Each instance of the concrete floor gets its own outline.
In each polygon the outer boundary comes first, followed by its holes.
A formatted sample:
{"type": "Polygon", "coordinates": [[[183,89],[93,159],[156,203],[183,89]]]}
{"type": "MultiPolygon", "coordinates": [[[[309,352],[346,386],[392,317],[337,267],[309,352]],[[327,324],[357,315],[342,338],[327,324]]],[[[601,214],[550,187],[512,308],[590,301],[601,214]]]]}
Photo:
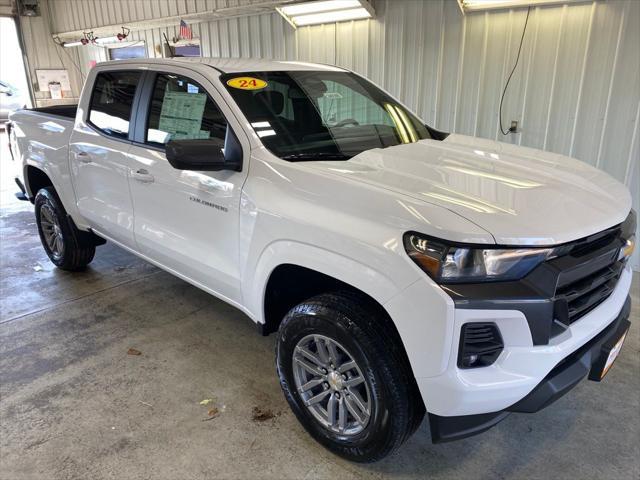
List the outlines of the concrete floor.
{"type": "MultiPolygon", "coordinates": [[[[533,415],[513,415],[483,435],[451,444],[431,445],[426,421],[404,448],[386,460],[373,465],[356,465],[338,458],[315,443],[297,423],[282,397],[274,369],[274,337],[259,337],[251,321],[235,309],[109,244],[100,248],[88,271],[74,275],[53,268],[39,244],[31,205],[12,200],[13,187],[3,172],[0,220],[1,279],[0,350],[0,479],[109,478],[163,479],[340,478],[473,478],[636,479],[640,478],[639,339],[639,278],[634,279],[632,332],[613,370],[602,384],[586,381],[546,410],[533,415]],[[253,419],[254,407],[272,411],[276,417],[262,422],[253,419]],[[222,412],[210,421],[207,413],[213,404],[222,412]],[[201,399],[214,399],[210,406],[200,405],[201,399]],[[140,350],[141,355],[127,355],[129,348],[140,350]]],[[[0,165],[4,171],[8,159],[4,143],[0,152],[0,165]]]]}

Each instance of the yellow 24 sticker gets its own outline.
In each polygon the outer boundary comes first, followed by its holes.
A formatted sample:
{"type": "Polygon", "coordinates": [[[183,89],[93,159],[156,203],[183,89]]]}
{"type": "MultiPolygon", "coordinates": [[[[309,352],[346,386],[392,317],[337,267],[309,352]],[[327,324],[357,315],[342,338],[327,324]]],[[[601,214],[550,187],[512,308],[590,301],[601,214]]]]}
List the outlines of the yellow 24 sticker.
{"type": "Polygon", "coordinates": [[[264,88],[268,85],[266,81],[257,78],[251,77],[237,77],[231,79],[226,82],[229,86],[234,88],[246,90],[256,90],[264,88]]]}

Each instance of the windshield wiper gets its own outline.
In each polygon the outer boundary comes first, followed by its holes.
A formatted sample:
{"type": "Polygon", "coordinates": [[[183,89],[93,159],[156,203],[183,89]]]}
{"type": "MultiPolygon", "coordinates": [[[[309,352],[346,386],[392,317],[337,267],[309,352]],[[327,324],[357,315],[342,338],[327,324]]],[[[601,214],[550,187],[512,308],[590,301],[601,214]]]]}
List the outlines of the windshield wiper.
{"type": "Polygon", "coordinates": [[[290,154],[281,156],[282,159],[290,161],[320,160],[349,160],[353,156],[340,153],[320,152],[316,152],[314,153],[302,153],[290,154]]]}

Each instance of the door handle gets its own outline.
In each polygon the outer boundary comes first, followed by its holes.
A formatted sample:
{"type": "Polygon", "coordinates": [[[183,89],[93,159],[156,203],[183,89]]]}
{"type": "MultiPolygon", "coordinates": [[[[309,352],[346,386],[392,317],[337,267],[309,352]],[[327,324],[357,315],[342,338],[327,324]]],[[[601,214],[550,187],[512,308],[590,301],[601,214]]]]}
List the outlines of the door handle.
{"type": "Polygon", "coordinates": [[[89,164],[87,163],[92,163],[92,160],[89,154],[83,151],[76,153],[76,158],[82,163],[89,164]]]}
{"type": "Polygon", "coordinates": [[[154,181],[154,177],[145,169],[139,169],[135,171],[131,171],[131,174],[134,179],[139,182],[144,183],[153,183],[154,181]]]}

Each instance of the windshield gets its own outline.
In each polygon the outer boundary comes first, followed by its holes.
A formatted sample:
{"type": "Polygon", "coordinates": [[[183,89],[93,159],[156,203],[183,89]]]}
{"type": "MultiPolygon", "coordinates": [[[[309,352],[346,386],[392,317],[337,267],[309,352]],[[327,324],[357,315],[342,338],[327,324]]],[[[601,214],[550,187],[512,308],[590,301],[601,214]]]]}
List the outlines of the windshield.
{"type": "Polygon", "coordinates": [[[431,138],[427,129],[417,118],[380,89],[361,77],[348,72],[299,71],[254,72],[227,74],[220,78],[266,147],[274,154],[286,160],[345,160],[367,150],[415,142],[422,139],[431,138]]]}

